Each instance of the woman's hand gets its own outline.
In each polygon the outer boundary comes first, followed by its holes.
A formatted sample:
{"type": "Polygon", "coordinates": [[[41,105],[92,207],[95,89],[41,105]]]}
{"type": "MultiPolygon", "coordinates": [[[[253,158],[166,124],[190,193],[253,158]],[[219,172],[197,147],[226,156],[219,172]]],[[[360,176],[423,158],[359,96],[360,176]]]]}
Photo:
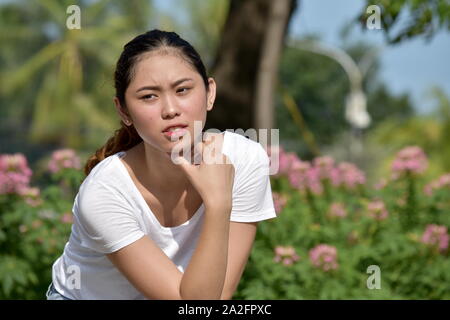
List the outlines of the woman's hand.
{"type": "Polygon", "coordinates": [[[221,144],[215,142],[217,137],[214,137],[213,141],[204,142],[204,141],[199,142],[195,147],[201,158],[198,164],[192,164],[181,156],[177,158],[181,167],[194,187],[201,196],[206,207],[218,207],[232,210],[232,190],[234,179],[234,167],[228,157],[222,153],[220,149],[221,144]]]}

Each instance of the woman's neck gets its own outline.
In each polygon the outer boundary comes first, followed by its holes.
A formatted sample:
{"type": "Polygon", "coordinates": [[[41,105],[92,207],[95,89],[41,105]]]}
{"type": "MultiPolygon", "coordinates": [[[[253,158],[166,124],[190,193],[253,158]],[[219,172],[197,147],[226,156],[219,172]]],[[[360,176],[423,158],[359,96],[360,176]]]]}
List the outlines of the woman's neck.
{"type": "Polygon", "coordinates": [[[137,162],[137,169],[147,187],[161,191],[175,193],[183,192],[191,187],[191,184],[189,180],[186,176],[181,167],[172,162],[166,155],[161,152],[156,150],[142,142],[138,145],[136,150],[137,162]]]}

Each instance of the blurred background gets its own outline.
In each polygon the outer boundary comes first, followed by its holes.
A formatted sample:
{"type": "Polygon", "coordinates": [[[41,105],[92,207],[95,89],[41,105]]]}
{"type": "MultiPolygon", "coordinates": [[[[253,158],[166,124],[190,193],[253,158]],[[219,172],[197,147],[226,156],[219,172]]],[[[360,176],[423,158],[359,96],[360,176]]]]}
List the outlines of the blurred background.
{"type": "Polygon", "coordinates": [[[206,128],[230,129],[279,128],[280,173],[271,178],[279,219],[261,224],[256,245],[236,296],[243,299],[362,298],[450,298],[448,277],[444,271],[448,266],[449,184],[446,173],[450,172],[450,44],[449,30],[450,6],[446,0],[355,1],[345,0],[220,0],[208,1],[142,0],[16,1],[0,0],[0,184],[0,298],[41,299],[51,277],[50,265],[61,253],[70,231],[73,199],[83,178],[81,168],[89,155],[102,146],[119,126],[119,118],[114,107],[113,71],[124,44],[137,35],[153,28],[176,32],[196,48],[218,86],[215,108],[209,113],[206,128]],[[374,296],[365,283],[365,268],[372,263],[383,265],[379,258],[387,255],[398,257],[385,264],[395,268],[385,279],[388,288],[374,296]],[[314,263],[311,251],[321,244],[332,246],[323,254],[347,256],[346,267],[325,269],[313,276],[304,276],[321,267],[314,263]],[[412,260],[420,271],[425,264],[437,266],[430,275],[401,278],[400,259],[410,266],[412,260]],[[336,222],[324,214],[338,203],[347,207],[347,221],[336,222]],[[355,168],[357,189],[344,187],[344,172],[350,163],[355,168]],[[374,206],[377,214],[389,212],[392,220],[376,219],[376,224],[364,215],[374,206]],[[429,225],[437,226],[435,240],[423,240],[429,225]],[[68,8],[75,3],[79,9],[79,22],[68,8]],[[328,176],[319,174],[322,167],[330,168],[328,176]],[[327,282],[330,287],[313,285],[318,281],[327,282]],[[297,225],[302,226],[291,233],[285,230],[297,225]],[[284,267],[297,267],[290,273],[284,272],[284,267]],[[321,183],[319,189],[309,186],[315,182],[321,183]],[[411,253],[406,259],[398,250],[411,253]],[[336,289],[342,278],[349,280],[336,289]],[[265,278],[266,271],[275,275],[265,278]]]}

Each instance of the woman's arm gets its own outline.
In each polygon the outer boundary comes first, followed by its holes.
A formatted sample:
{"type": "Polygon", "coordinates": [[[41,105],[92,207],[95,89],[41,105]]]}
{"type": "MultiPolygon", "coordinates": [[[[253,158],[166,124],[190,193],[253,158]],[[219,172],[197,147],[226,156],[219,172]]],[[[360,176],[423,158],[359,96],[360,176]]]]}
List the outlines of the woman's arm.
{"type": "Polygon", "coordinates": [[[220,299],[224,284],[227,266],[228,254],[229,234],[230,216],[231,208],[213,207],[205,207],[205,215],[201,233],[197,245],[190,262],[183,275],[180,285],[180,296],[184,299],[191,299],[195,300],[202,299],[220,299]]]}
{"type": "Polygon", "coordinates": [[[228,300],[232,298],[237,288],[243,273],[253,246],[258,222],[230,222],[230,224],[228,258],[226,276],[224,286],[221,297],[222,300],[228,300]]]}
{"type": "MultiPolygon", "coordinates": [[[[138,290],[150,299],[210,299],[231,298],[239,280],[248,257],[248,253],[254,236],[252,231],[243,238],[251,239],[251,243],[241,243],[236,239],[229,242],[230,228],[229,208],[207,206],[205,210],[205,216],[200,236],[197,245],[188,266],[183,274],[155,243],[148,237],[143,237],[135,242],[113,253],[106,255],[113,263],[138,290]]],[[[234,230],[238,231],[235,225],[234,230]]]]}
{"type": "MultiPolygon", "coordinates": [[[[148,237],[143,237],[137,241],[113,253],[107,255],[113,263],[141,293],[150,299],[219,299],[218,294],[222,300],[231,299],[240,281],[253,245],[258,222],[250,223],[231,222],[213,218],[222,214],[212,215],[213,219],[205,219],[199,240],[190,262],[184,274],[178,270],[174,264],[156,244],[148,237]]],[[[215,208],[207,208],[209,212],[215,208]]]]}

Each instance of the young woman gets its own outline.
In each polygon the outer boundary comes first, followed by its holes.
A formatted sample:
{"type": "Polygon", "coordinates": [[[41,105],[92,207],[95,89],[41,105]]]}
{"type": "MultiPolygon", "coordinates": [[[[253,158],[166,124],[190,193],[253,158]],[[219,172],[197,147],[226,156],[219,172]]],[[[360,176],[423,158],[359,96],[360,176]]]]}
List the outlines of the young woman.
{"type": "Polygon", "coordinates": [[[259,143],[229,131],[218,133],[202,132],[207,114],[213,107],[216,89],[214,80],[208,77],[204,66],[198,54],[192,46],[173,32],[152,30],[135,38],[126,45],[117,63],[115,74],[115,105],[121,120],[121,128],[86,162],[85,171],[87,176],[80,187],[73,206],[74,222],[69,240],[62,254],[52,266],[52,281],[47,292],[47,299],[231,299],[237,287],[252,248],[258,221],[276,217],[272,197],[269,175],[269,159],[264,149],[259,143]],[[189,154],[205,155],[206,151],[220,161],[189,161],[189,154]],[[196,140],[194,124],[202,123],[200,140],[196,140]],[[186,148],[177,158],[172,155],[179,143],[186,148]]]}

